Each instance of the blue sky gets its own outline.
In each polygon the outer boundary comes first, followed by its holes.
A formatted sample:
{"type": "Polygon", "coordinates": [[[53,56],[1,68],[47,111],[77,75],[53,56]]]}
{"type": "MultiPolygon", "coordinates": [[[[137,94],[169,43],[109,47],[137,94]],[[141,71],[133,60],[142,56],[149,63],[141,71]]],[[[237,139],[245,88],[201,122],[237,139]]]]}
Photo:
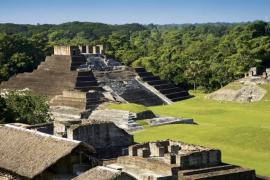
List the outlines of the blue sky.
{"type": "Polygon", "coordinates": [[[261,20],[270,21],[270,0],[0,0],[0,23],[4,23],[8,22],[24,24],[49,23],[57,24],[69,21],[79,21],[100,22],[114,24],[133,23],[137,22],[138,23],[147,24],[151,23],[158,24],[171,24],[215,22],[239,22],[261,20]]]}

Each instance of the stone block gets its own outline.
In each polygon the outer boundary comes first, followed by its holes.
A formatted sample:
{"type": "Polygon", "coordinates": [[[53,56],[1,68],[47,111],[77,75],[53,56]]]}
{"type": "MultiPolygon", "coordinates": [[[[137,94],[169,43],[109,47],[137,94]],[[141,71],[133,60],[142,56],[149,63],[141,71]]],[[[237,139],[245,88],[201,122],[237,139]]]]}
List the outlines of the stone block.
{"type": "Polygon", "coordinates": [[[137,153],[139,157],[141,157],[146,158],[150,156],[150,149],[148,148],[142,148],[138,149],[138,152],[137,153]]]}
{"type": "Polygon", "coordinates": [[[201,162],[203,167],[206,167],[208,164],[208,152],[206,151],[202,151],[201,154],[202,161],[201,162]]]}
{"type": "Polygon", "coordinates": [[[169,146],[169,152],[174,154],[178,154],[179,150],[181,149],[179,145],[173,145],[169,146]]]}
{"type": "Polygon", "coordinates": [[[160,157],[164,157],[165,151],[165,147],[159,147],[158,150],[158,156],[160,157]]]}
{"type": "Polygon", "coordinates": [[[137,156],[137,148],[133,146],[129,146],[128,149],[128,155],[131,156],[137,156]]]}
{"type": "Polygon", "coordinates": [[[176,155],[176,165],[180,166],[181,169],[183,169],[189,166],[189,156],[187,155],[176,155]]]}
{"type": "Polygon", "coordinates": [[[168,153],[164,154],[164,159],[167,164],[175,164],[176,162],[176,155],[174,154],[173,154],[168,153]]]}
{"type": "Polygon", "coordinates": [[[197,153],[193,153],[189,156],[188,160],[189,159],[188,167],[197,168],[201,166],[202,162],[201,153],[199,152],[195,152],[197,153]]]}
{"type": "Polygon", "coordinates": [[[158,143],[149,143],[150,150],[151,154],[151,156],[163,157],[165,153],[165,147],[162,146],[158,143]]]}
{"type": "Polygon", "coordinates": [[[209,164],[210,166],[217,165],[221,163],[221,152],[218,150],[210,150],[209,153],[209,164]]]}
{"type": "Polygon", "coordinates": [[[268,76],[266,72],[263,72],[262,76],[263,78],[267,78],[268,76]]]}
{"type": "Polygon", "coordinates": [[[257,76],[258,74],[257,70],[258,72],[257,67],[253,67],[251,68],[250,68],[249,72],[249,76],[257,76]]]}

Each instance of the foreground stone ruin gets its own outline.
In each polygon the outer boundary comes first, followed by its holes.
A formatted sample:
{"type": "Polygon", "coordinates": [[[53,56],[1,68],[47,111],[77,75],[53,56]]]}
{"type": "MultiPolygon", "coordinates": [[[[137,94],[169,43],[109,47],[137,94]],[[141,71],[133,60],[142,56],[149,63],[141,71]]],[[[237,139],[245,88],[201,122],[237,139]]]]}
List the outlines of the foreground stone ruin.
{"type": "MultiPolygon", "coordinates": [[[[255,171],[243,168],[238,166],[222,163],[221,154],[221,150],[189,144],[181,142],[168,140],[138,144],[134,144],[132,135],[119,128],[111,122],[99,122],[92,121],[91,123],[87,122],[74,122],[66,125],[66,134],[61,137],[47,134],[46,128],[51,129],[51,125],[47,124],[31,126],[20,124],[0,126],[1,139],[0,150],[2,156],[0,166],[0,177],[10,178],[8,179],[41,177],[44,179],[59,178],[68,180],[72,178],[79,179],[88,179],[97,178],[106,180],[113,179],[133,179],[143,180],[146,179],[161,180],[186,179],[214,179],[251,180],[256,179],[255,171]],[[43,171],[29,171],[25,168],[23,163],[32,169],[39,164],[43,171]],[[9,150],[11,147],[17,149],[16,146],[24,147],[14,154],[9,150]],[[57,166],[48,164],[48,162],[53,163],[56,157],[61,159],[57,166]],[[74,162],[74,158],[80,159],[82,153],[86,153],[86,159],[74,162]],[[71,162],[69,158],[60,158],[70,153],[73,159],[71,162]],[[19,157],[20,161],[20,167],[13,168],[19,157]],[[70,171],[64,168],[70,168],[74,171],[70,171]],[[47,156],[45,162],[43,156],[47,156]],[[45,167],[50,167],[48,171],[45,167]],[[47,147],[48,151],[44,151],[47,147]],[[50,173],[51,169],[54,173],[50,173]],[[70,148],[75,150],[69,150],[70,148]]],[[[54,132],[58,128],[56,124],[54,132]]]]}
{"type": "Polygon", "coordinates": [[[92,46],[54,46],[54,55],[46,57],[46,60],[39,65],[37,69],[32,72],[22,73],[14,76],[7,81],[1,83],[0,89],[17,89],[28,88],[43,95],[46,95],[52,98],[56,95],[61,95],[63,91],[71,90],[75,89],[84,92],[91,90],[102,91],[107,87],[116,94],[128,102],[142,104],[147,106],[154,105],[166,104],[183,99],[188,98],[189,94],[183,89],[157,77],[152,74],[147,72],[142,68],[138,68],[134,69],[129,67],[123,66],[118,62],[112,59],[108,59],[104,54],[104,49],[102,45],[92,46]]]}
{"type": "Polygon", "coordinates": [[[107,166],[111,168],[119,169],[133,176],[137,179],[201,179],[241,179],[246,180],[251,179],[255,179],[255,171],[239,167],[240,166],[231,165],[222,163],[221,158],[221,151],[216,149],[207,148],[200,146],[188,144],[181,142],[167,140],[165,141],[151,142],[129,146],[129,156],[119,157],[116,163],[107,166]]]}

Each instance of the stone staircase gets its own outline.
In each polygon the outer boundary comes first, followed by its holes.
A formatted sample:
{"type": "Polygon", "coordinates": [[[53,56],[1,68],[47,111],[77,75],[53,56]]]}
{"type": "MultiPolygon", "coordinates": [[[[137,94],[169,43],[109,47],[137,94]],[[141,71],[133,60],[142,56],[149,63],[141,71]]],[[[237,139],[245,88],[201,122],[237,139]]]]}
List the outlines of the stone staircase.
{"type": "Polygon", "coordinates": [[[78,76],[77,74],[75,85],[75,89],[83,92],[86,92],[90,90],[102,90],[102,88],[98,86],[97,80],[96,79],[92,71],[88,70],[90,71],[78,71],[78,76]]]}
{"type": "Polygon", "coordinates": [[[104,91],[101,86],[100,88],[98,85],[98,83],[92,71],[89,70],[85,71],[78,71],[78,76],[77,76],[74,89],[81,92],[85,93],[85,110],[87,111],[82,112],[82,117],[84,118],[89,116],[92,110],[96,109],[100,103],[101,103],[104,101],[104,97],[102,93],[104,91]]]}
{"type": "Polygon", "coordinates": [[[135,69],[136,73],[137,73],[141,80],[145,82],[149,85],[153,87],[158,91],[169,99],[173,102],[179,101],[185,99],[190,98],[190,96],[188,92],[182,88],[178,86],[173,84],[166,80],[161,80],[158,76],[154,76],[151,72],[147,72],[144,68],[140,67],[136,68],[135,69]]]}
{"type": "Polygon", "coordinates": [[[165,104],[161,98],[151,91],[143,86],[137,81],[136,77],[137,75],[132,68],[127,67],[121,70],[105,71],[95,71],[93,72],[99,84],[100,85],[104,87],[108,87],[115,93],[128,102],[131,103],[141,104],[145,106],[149,106],[160,105],[165,104]]]}
{"type": "Polygon", "coordinates": [[[71,71],[75,70],[80,67],[80,66],[85,64],[86,62],[85,56],[81,55],[77,56],[73,56],[72,59],[71,63],[70,70],[73,70],[71,71]]]}
{"type": "Polygon", "coordinates": [[[143,129],[143,127],[137,123],[136,122],[134,119],[136,119],[136,114],[132,113],[128,111],[118,110],[107,109],[103,109],[101,110],[97,110],[93,111],[89,118],[89,120],[105,121],[109,121],[114,122],[117,126],[130,132],[132,131],[139,130],[143,129]]]}
{"type": "Polygon", "coordinates": [[[7,81],[1,82],[0,89],[19,89],[28,88],[39,94],[44,95],[51,97],[62,94],[62,91],[68,89],[73,89],[76,81],[77,73],[76,71],[70,71],[81,64],[81,62],[73,64],[76,61],[83,61],[81,56],[75,57],[60,55],[54,55],[46,57],[45,61],[40,64],[37,69],[32,72],[21,73],[16,75],[12,77],[7,81]]]}

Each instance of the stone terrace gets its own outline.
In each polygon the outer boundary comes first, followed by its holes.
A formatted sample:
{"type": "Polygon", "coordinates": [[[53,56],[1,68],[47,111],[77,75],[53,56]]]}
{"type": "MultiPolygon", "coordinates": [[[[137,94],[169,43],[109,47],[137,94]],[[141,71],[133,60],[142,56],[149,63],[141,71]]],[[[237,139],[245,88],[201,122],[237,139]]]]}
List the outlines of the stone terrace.
{"type": "Polygon", "coordinates": [[[85,58],[82,56],[74,56],[76,57],[61,55],[54,55],[50,56],[47,56],[45,61],[40,64],[37,69],[32,72],[29,72],[18,74],[12,77],[7,81],[1,82],[0,89],[19,89],[28,88],[40,94],[50,96],[50,97],[61,94],[63,90],[69,89],[73,89],[76,79],[78,73],[75,71],[71,71],[72,66],[71,65],[73,61],[78,61],[76,60],[85,58]]]}

